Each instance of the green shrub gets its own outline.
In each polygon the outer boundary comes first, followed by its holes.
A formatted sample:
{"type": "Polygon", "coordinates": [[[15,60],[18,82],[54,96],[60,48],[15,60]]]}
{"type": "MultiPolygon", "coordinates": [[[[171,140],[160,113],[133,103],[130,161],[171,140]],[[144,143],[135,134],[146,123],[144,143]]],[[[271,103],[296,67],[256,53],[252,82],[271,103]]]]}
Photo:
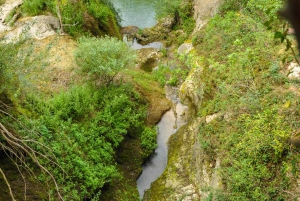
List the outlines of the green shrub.
{"type": "Polygon", "coordinates": [[[21,7],[23,12],[29,15],[33,16],[41,14],[46,11],[54,11],[55,7],[55,1],[51,0],[24,0],[21,7]]]}
{"type": "Polygon", "coordinates": [[[143,156],[146,157],[150,155],[154,151],[157,146],[157,142],[156,144],[157,138],[157,129],[148,127],[145,127],[145,128],[141,135],[141,144],[143,151],[143,156]]]}
{"type": "MultiPolygon", "coordinates": [[[[80,200],[91,196],[114,178],[118,177],[119,173],[116,166],[116,161],[114,157],[116,149],[123,140],[125,135],[136,135],[140,137],[141,133],[136,134],[133,132],[142,132],[146,113],[142,101],[137,93],[132,90],[132,86],[121,85],[121,86],[112,86],[98,89],[90,85],[88,86],[79,86],[54,96],[52,99],[44,101],[34,96],[29,97],[25,105],[27,109],[34,113],[30,120],[22,119],[28,126],[41,134],[37,136],[20,130],[19,132],[28,138],[37,140],[46,144],[53,149],[59,165],[65,172],[54,167],[42,158],[39,159],[52,173],[62,187],[62,191],[63,195],[66,200],[80,200]]],[[[143,141],[145,146],[145,150],[148,151],[155,146],[152,141],[152,129],[146,128],[143,133],[143,141]]],[[[37,146],[35,150],[42,149],[37,146]]]]}
{"type": "Polygon", "coordinates": [[[133,63],[135,56],[134,52],[123,42],[117,39],[106,36],[107,37],[101,38],[92,38],[84,37],[79,39],[78,49],[75,51],[75,55],[77,64],[81,67],[81,72],[86,75],[90,81],[95,83],[99,80],[103,86],[104,85],[109,86],[114,80],[118,73],[128,67],[133,63]]]}
{"type": "MultiPolygon", "coordinates": [[[[75,1],[67,0],[65,1],[61,1],[60,7],[62,22],[65,26],[64,27],[64,31],[73,36],[78,36],[91,34],[96,35],[103,35],[108,34],[114,36],[120,37],[119,29],[117,21],[119,17],[112,5],[109,1],[105,0],[99,1],[95,0],[85,1],[75,1]],[[93,23],[85,26],[85,15],[89,14],[88,15],[94,19],[93,23]]],[[[33,16],[42,14],[46,12],[51,12],[54,14],[58,15],[57,6],[57,2],[52,0],[24,0],[24,1],[21,7],[23,14],[33,16]]]]}

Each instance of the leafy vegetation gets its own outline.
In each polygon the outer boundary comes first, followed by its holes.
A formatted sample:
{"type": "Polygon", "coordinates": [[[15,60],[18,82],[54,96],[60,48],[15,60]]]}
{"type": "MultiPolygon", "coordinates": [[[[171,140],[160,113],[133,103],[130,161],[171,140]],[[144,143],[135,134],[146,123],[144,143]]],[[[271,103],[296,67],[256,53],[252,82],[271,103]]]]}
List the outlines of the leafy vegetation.
{"type": "Polygon", "coordinates": [[[85,37],[79,39],[78,48],[75,54],[76,62],[81,68],[82,73],[87,75],[90,81],[95,82],[100,81],[102,85],[110,85],[118,74],[127,67],[133,64],[135,56],[134,52],[127,45],[127,44],[115,38],[111,38],[107,36],[103,38],[89,38],[85,37]]]}
{"type": "Polygon", "coordinates": [[[157,10],[159,18],[160,17],[164,17],[170,15],[174,17],[175,21],[173,29],[175,30],[182,29],[186,32],[185,39],[190,34],[191,34],[195,26],[195,21],[193,17],[193,2],[189,0],[182,1],[180,0],[171,1],[163,0],[165,1],[158,2],[157,10]]]}
{"type": "MultiPolygon", "coordinates": [[[[206,154],[207,160],[213,163],[216,158],[222,158],[220,171],[224,189],[220,192],[211,190],[210,199],[223,200],[286,200],[291,198],[290,190],[297,175],[292,173],[297,167],[295,163],[298,152],[290,148],[288,141],[294,131],[299,129],[299,115],[296,111],[299,98],[298,94],[293,92],[292,87],[299,88],[298,84],[288,79],[284,74],[286,63],[294,60],[293,54],[289,53],[277,54],[280,50],[284,48],[274,35],[276,29],[284,23],[278,19],[276,12],[282,5],[283,1],[236,1],[226,0],[220,8],[220,13],[213,17],[205,27],[193,37],[193,43],[196,47],[203,69],[201,77],[204,93],[203,101],[198,112],[199,117],[206,117],[207,115],[218,114],[212,122],[199,124],[199,140],[202,148],[206,154]],[[273,22],[272,28],[268,27],[266,22],[273,22]]],[[[296,193],[295,197],[300,195],[296,193]]]]}
{"type": "Polygon", "coordinates": [[[120,38],[121,37],[117,20],[120,18],[109,1],[105,0],[99,1],[94,0],[88,1],[74,1],[70,0],[64,1],[42,0],[25,0],[21,6],[23,14],[32,16],[47,13],[45,12],[50,12],[57,15],[61,15],[63,26],[63,30],[69,34],[73,36],[77,36],[89,34],[97,36],[100,35],[106,35],[106,34],[120,38]],[[57,8],[59,6],[60,14],[57,8]]]}
{"type": "MultiPolygon", "coordinates": [[[[25,108],[33,112],[30,122],[29,127],[37,129],[41,134],[38,140],[51,147],[56,155],[59,164],[64,172],[52,168],[51,171],[56,178],[60,178],[58,181],[63,187],[64,198],[68,198],[73,197],[77,200],[82,199],[86,196],[90,196],[104,185],[119,175],[114,157],[114,151],[123,140],[125,135],[138,136],[144,131],[143,124],[143,119],[145,116],[145,109],[138,105],[141,100],[139,95],[130,90],[130,86],[113,86],[99,90],[90,86],[75,87],[67,92],[60,94],[49,100],[45,101],[40,101],[33,98],[27,100],[25,108]]],[[[29,122],[25,118],[22,122],[29,122]]],[[[27,136],[34,139],[34,136],[27,136]]]]}
{"type": "MultiPolygon", "coordinates": [[[[16,136],[24,141],[26,147],[38,154],[34,157],[34,161],[47,170],[39,172],[37,176],[40,182],[50,184],[49,196],[55,200],[54,181],[61,196],[67,200],[97,199],[102,193],[102,188],[116,181],[124,181],[123,172],[119,169],[120,157],[118,152],[122,152],[124,139],[135,139],[135,157],[130,156],[134,161],[135,165],[131,164],[137,173],[143,161],[156,148],[156,132],[154,128],[145,126],[146,112],[146,102],[134,89],[132,85],[119,82],[112,82],[106,83],[105,87],[101,87],[94,82],[97,78],[91,82],[84,84],[84,80],[77,85],[73,85],[67,90],[49,95],[30,87],[36,81],[32,80],[24,80],[29,72],[32,73],[35,68],[43,69],[45,56],[44,52],[40,50],[38,55],[35,47],[29,42],[24,42],[0,45],[1,50],[0,69],[1,84],[0,109],[1,123],[13,131],[16,136]]],[[[124,69],[135,56],[124,43],[114,38],[107,37],[96,39],[86,38],[80,39],[82,43],[79,43],[78,50],[84,58],[93,60],[88,65],[80,67],[94,67],[97,74],[97,64],[106,65],[107,69],[107,76],[116,75],[111,73],[120,73],[119,69],[124,69]],[[97,46],[89,45],[90,50],[82,49],[83,41],[97,46]],[[99,55],[89,54],[93,52],[99,55]]],[[[84,77],[94,73],[86,71],[78,71],[80,77],[84,77]]],[[[9,145],[6,138],[0,137],[1,145],[9,145]]],[[[25,166],[29,163],[24,161],[25,166]]]]}

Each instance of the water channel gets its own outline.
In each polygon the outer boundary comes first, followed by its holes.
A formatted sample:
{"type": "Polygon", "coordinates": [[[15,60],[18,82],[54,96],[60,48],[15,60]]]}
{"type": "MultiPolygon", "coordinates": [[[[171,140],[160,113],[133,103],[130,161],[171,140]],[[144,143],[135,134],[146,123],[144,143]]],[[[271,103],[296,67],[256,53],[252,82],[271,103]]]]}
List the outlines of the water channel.
{"type": "Polygon", "coordinates": [[[161,119],[157,125],[158,129],[157,140],[157,144],[158,146],[150,158],[143,166],[143,171],[137,181],[138,190],[141,198],[143,197],[145,190],[149,189],[152,182],[154,181],[162,174],[166,167],[168,159],[168,149],[167,144],[169,137],[177,131],[180,127],[186,123],[187,111],[188,107],[181,104],[179,99],[177,95],[178,88],[166,87],[166,97],[172,101],[173,105],[172,109],[168,111],[163,115],[161,119]]]}
{"type": "MultiPolygon", "coordinates": [[[[158,129],[157,140],[157,144],[158,146],[150,157],[148,161],[147,160],[143,166],[143,171],[137,181],[137,185],[139,192],[141,198],[143,198],[145,191],[150,188],[151,183],[157,179],[164,171],[167,165],[168,157],[168,151],[167,142],[170,136],[176,132],[180,127],[186,123],[187,111],[187,106],[182,105],[177,95],[178,88],[172,87],[166,87],[166,97],[172,101],[173,105],[172,109],[168,111],[163,115],[161,119],[157,125],[158,129]]],[[[154,26],[156,24],[156,20],[155,5],[160,0],[109,0],[118,11],[122,19],[121,26],[136,26],[140,28],[145,28],[154,26]]],[[[133,40],[131,46],[133,49],[150,48],[155,48],[159,49],[162,48],[162,43],[158,42],[151,43],[143,46],[137,43],[136,40],[133,40]]]]}

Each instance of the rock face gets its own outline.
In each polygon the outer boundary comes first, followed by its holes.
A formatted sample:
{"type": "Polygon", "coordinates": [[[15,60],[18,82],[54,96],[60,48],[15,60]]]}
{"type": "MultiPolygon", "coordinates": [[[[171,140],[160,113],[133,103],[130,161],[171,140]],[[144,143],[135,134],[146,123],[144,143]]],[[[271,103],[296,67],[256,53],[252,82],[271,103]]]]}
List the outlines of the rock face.
{"type": "Polygon", "coordinates": [[[151,28],[147,28],[143,29],[143,32],[139,34],[138,32],[135,37],[136,37],[139,43],[143,44],[147,44],[153,42],[153,41],[162,40],[170,33],[173,26],[175,22],[175,20],[173,17],[169,16],[170,17],[166,17],[160,20],[157,25],[151,28]]]}
{"type": "Polygon", "coordinates": [[[0,8],[0,33],[11,30],[12,28],[5,23],[5,21],[10,12],[15,8],[20,6],[21,5],[23,1],[21,0],[6,0],[6,1],[0,8]]]}
{"type": "Polygon", "coordinates": [[[24,36],[26,38],[34,38],[40,40],[56,34],[59,28],[60,28],[60,24],[58,18],[52,16],[48,16],[43,15],[39,16],[31,17],[23,19],[15,24],[16,28],[4,36],[4,40],[8,42],[10,42],[14,40],[17,40],[20,36],[24,36]]]}
{"type": "Polygon", "coordinates": [[[135,37],[139,30],[139,28],[135,26],[125,26],[127,27],[122,27],[121,30],[121,34],[126,37],[128,41],[132,41],[135,37]]]}
{"type": "Polygon", "coordinates": [[[185,82],[181,85],[180,89],[179,96],[184,103],[190,105],[190,107],[192,107],[196,110],[198,110],[198,108],[201,104],[201,100],[204,93],[202,89],[201,85],[201,80],[199,79],[200,75],[202,72],[201,68],[194,68],[196,69],[192,69],[190,75],[186,78],[185,82]]]}
{"type": "Polygon", "coordinates": [[[209,18],[211,18],[217,11],[218,7],[221,3],[224,0],[194,0],[194,19],[196,20],[196,24],[195,31],[199,31],[207,22],[209,18]]]}
{"type": "Polygon", "coordinates": [[[163,55],[158,49],[154,48],[142,48],[144,49],[140,49],[136,52],[138,52],[138,58],[137,60],[139,64],[139,68],[140,68],[146,71],[151,72],[158,64],[159,60],[163,55]]]}
{"type": "MultiPolygon", "coordinates": [[[[200,107],[203,97],[202,82],[199,78],[202,72],[201,68],[196,61],[194,67],[191,71],[189,76],[181,86],[179,90],[179,95],[184,104],[189,105],[190,110],[188,114],[195,115],[189,118],[189,123],[181,128],[176,134],[172,135],[168,143],[169,149],[168,154],[168,164],[163,174],[159,179],[152,183],[151,188],[145,195],[144,200],[149,201],[165,200],[166,201],[177,201],[181,200],[190,201],[208,200],[211,193],[205,190],[208,189],[212,189],[217,190],[222,188],[221,179],[219,175],[220,159],[219,161],[218,155],[215,160],[210,160],[206,153],[202,148],[201,142],[198,135],[199,131],[199,125],[203,123],[209,123],[221,114],[216,114],[202,118],[195,117],[198,107],[200,107]]],[[[191,46],[187,45],[188,48],[182,48],[187,50],[191,49],[191,46]]],[[[182,54],[188,54],[184,50],[182,54]]]]}

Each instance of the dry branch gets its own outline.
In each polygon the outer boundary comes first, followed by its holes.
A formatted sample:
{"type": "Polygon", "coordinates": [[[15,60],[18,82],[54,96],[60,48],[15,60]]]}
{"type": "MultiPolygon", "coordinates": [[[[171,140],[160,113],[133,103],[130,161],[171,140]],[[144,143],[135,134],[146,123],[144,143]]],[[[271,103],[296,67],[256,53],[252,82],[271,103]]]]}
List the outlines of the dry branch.
{"type": "Polygon", "coordinates": [[[0,167],[0,171],[8,187],[10,194],[11,197],[13,201],[16,201],[14,198],[10,185],[4,173],[0,167]]]}
{"type": "MultiPolygon", "coordinates": [[[[58,195],[61,200],[63,200],[63,199],[59,191],[59,187],[57,183],[55,178],[48,169],[43,166],[39,161],[38,157],[42,157],[52,163],[58,166],[59,166],[56,162],[44,154],[37,151],[32,148],[27,144],[28,142],[37,144],[41,146],[42,148],[46,148],[47,151],[52,150],[48,147],[44,145],[39,142],[32,140],[24,140],[20,139],[15,136],[10,132],[8,130],[1,122],[0,124],[0,134],[4,139],[9,146],[7,146],[2,143],[0,143],[1,148],[6,152],[4,153],[8,152],[14,156],[17,160],[21,162],[21,164],[25,166],[25,169],[34,175],[34,174],[28,167],[26,163],[26,156],[29,156],[32,160],[42,171],[47,173],[51,178],[55,186],[58,195]]],[[[11,196],[12,196],[13,200],[14,200],[12,192],[9,183],[6,178],[4,173],[1,169],[1,172],[9,188],[11,196]]],[[[18,168],[18,164],[10,157],[13,161],[18,168]]],[[[1,110],[0,111],[1,113],[7,114],[7,113],[1,110]]],[[[22,174],[22,178],[24,178],[23,176],[22,174]]]]}

